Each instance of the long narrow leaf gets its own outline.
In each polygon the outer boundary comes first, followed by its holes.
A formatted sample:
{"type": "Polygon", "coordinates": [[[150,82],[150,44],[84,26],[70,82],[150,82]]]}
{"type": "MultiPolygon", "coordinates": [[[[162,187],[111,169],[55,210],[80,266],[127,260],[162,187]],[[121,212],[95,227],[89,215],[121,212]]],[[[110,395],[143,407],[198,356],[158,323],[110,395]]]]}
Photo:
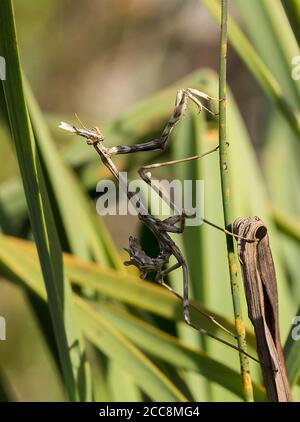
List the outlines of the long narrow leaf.
{"type": "Polygon", "coordinates": [[[39,254],[40,262],[43,273],[49,304],[49,309],[51,316],[66,387],[71,400],[77,400],[80,395],[72,365],[78,365],[78,360],[82,362],[82,353],[80,340],[77,348],[70,353],[70,344],[78,337],[66,327],[67,321],[72,321],[70,314],[68,284],[64,277],[61,250],[45,184],[25,102],[20,65],[12,5],[10,0],[3,0],[0,5],[0,54],[5,57],[7,69],[7,79],[3,81],[3,85],[12,134],[14,140],[32,226],[39,254]]]}
{"type": "MultiPolygon", "coordinates": [[[[129,371],[132,375],[136,383],[152,400],[159,401],[186,401],[185,397],[174,385],[143,353],[121,334],[119,330],[115,328],[107,321],[102,317],[88,304],[77,295],[72,297],[77,305],[76,308],[77,320],[86,337],[100,350],[107,356],[112,359],[125,370],[129,371]]],[[[43,285],[40,271],[36,255],[28,254],[28,248],[22,246],[23,241],[17,241],[21,247],[17,250],[11,247],[8,242],[4,241],[1,245],[1,265],[3,270],[4,261],[7,271],[36,293],[41,299],[46,300],[46,292],[43,285]]],[[[1,242],[5,238],[1,236],[1,242]]]]}
{"type": "MultiPolygon", "coordinates": [[[[129,313],[114,306],[109,306],[101,304],[97,309],[100,314],[104,316],[120,329],[123,333],[143,350],[163,360],[176,366],[178,368],[198,372],[210,380],[222,385],[237,395],[242,398],[242,394],[240,376],[237,372],[211,358],[205,353],[194,348],[186,345],[175,337],[169,335],[134,316],[130,315],[129,313]]],[[[264,388],[259,385],[255,385],[255,389],[256,399],[260,401],[265,399],[264,388]]]]}
{"type": "MultiPolygon", "coordinates": [[[[106,326],[105,331],[112,324],[138,346],[147,352],[161,359],[172,363],[182,369],[199,372],[213,381],[225,386],[237,395],[241,395],[241,387],[238,373],[213,359],[209,358],[206,354],[185,345],[173,337],[168,335],[124,311],[119,310],[106,306],[101,302],[101,306],[95,303],[95,310],[78,298],[76,300],[80,308],[82,328],[90,340],[105,353],[115,359],[119,352],[112,349],[115,340],[108,337],[103,337],[102,333],[96,334],[97,329],[95,320],[101,320],[106,326]],[[86,313],[81,309],[87,309],[88,315],[83,315],[86,313]],[[104,322],[103,318],[111,323],[108,325],[104,322]],[[101,319],[98,313],[102,315],[101,319]]],[[[7,270],[15,276],[45,301],[46,296],[41,279],[34,250],[30,242],[22,241],[0,236],[0,267],[7,270]]],[[[257,386],[256,391],[258,400],[263,400],[264,394],[262,387],[257,386]]],[[[122,362],[122,368],[127,369],[126,361],[122,362]]],[[[112,335],[119,337],[112,329],[112,335]]],[[[159,295],[156,300],[159,301],[159,295]]]]}
{"type": "MultiPolygon", "coordinates": [[[[235,23],[233,19],[229,19],[228,26],[228,31],[229,41],[262,88],[271,101],[273,102],[292,128],[299,139],[300,139],[300,119],[299,114],[292,107],[287,100],[285,95],[282,91],[280,84],[274,77],[271,72],[257,54],[255,50],[243,33],[235,23]]],[[[202,0],[202,1],[217,21],[220,22],[219,7],[217,0],[202,0]]]]}
{"type": "MultiPolygon", "coordinates": [[[[66,270],[68,276],[73,284],[84,288],[88,288],[106,296],[114,298],[134,306],[154,313],[165,318],[182,321],[182,304],[179,300],[164,289],[159,286],[149,282],[144,281],[133,275],[125,274],[115,270],[104,268],[94,263],[84,261],[78,258],[64,254],[66,270]]],[[[0,262],[3,267],[13,270],[17,274],[27,273],[29,286],[41,296],[40,287],[36,284],[34,279],[30,280],[30,271],[29,264],[36,265],[36,252],[34,246],[31,242],[5,236],[0,236],[0,262]]],[[[195,320],[203,327],[217,335],[223,338],[224,332],[204,316],[199,315],[194,309],[191,313],[195,320]]],[[[233,332],[234,327],[231,321],[214,312],[213,314],[218,321],[229,330],[233,332]]],[[[249,332],[248,334],[251,345],[254,347],[255,341],[253,335],[249,332]]],[[[210,312],[197,303],[197,307],[209,314],[210,312]]],[[[228,335],[224,336],[228,341],[228,335]]]]}
{"type": "Polygon", "coordinates": [[[157,401],[186,401],[185,397],[151,361],[116,329],[107,321],[97,313],[94,309],[78,297],[76,301],[80,310],[81,322],[85,330],[85,334],[90,341],[104,353],[116,361],[121,366],[129,371],[133,376],[135,381],[145,393],[149,395],[152,400],[157,401]]]}

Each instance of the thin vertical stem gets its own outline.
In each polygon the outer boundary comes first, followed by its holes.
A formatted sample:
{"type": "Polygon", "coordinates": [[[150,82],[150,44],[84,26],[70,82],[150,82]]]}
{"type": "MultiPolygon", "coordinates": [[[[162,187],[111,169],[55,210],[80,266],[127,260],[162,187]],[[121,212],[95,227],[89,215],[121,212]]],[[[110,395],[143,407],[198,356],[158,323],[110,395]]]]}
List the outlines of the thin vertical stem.
{"type": "MultiPolygon", "coordinates": [[[[221,23],[220,46],[219,69],[219,98],[223,100],[220,101],[219,120],[219,151],[223,206],[224,220],[226,229],[232,232],[231,189],[230,191],[229,169],[227,153],[226,132],[226,81],[227,59],[227,28],[228,0],[221,0],[221,23]]],[[[239,288],[241,280],[237,270],[237,261],[234,246],[233,236],[226,234],[226,239],[232,296],[236,331],[237,331],[238,345],[241,350],[247,352],[247,348],[245,334],[245,329],[242,317],[239,288]]],[[[253,401],[253,390],[249,367],[249,361],[247,356],[241,352],[239,352],[244,397],[246,401],[253,401]]]]}

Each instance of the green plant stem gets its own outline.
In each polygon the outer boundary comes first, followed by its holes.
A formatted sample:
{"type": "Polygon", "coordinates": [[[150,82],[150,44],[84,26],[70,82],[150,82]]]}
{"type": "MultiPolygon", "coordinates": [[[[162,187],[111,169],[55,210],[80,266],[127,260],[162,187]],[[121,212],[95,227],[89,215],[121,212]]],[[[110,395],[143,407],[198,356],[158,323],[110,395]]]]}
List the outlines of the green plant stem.
{"type": "MultiPolygon", "coordinates": [[[[231,193],[230,188],[229,172],[227,154],[226,131],[226,79],[227,57],[227,26],[228,4],[228,0],[221,0],[221,25],[220,46],[219,69],[219,98],[221,99],[219,113],[219,147],[220,167],[222,191],[223,209],[225,226],[227,230],[232,231],[231,193]]],[[[239,286],[241,282],[238,272],[237,263],[234,247],[234,241],[232,236],[227,235],[226,239],[232,296],[236,329],[238,340],[238,347],[246,353],[247,349],[244,323],[243,325],[240,299],[239,286]]],[[[253,401],[253,390],[249,367],[249,361],[246,355],[241,352],[239,352],[244,397],[246,401],[253,401]]]]}

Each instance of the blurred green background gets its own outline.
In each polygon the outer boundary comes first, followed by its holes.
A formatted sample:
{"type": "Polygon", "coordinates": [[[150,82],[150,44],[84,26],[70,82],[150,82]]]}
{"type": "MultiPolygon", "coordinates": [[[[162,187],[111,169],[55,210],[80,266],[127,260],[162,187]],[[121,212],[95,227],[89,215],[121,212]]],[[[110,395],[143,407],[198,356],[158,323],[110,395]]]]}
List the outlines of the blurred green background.
{"type": "MultiPolygon", "coordinates": [[[[121,262],[126,256],[122,248],[127,246],[129,235],[139,233],[145,248],[154,255],[157,247],[151,235],[132,217],[96,217],[96,210],[89,200],[98,198],[95,189],[98,180],[108,176],[94,153],[83,141],[58,130],[60,120],[76,124],[75,112],[87,127],[100,126],[109,145],[140,143],[159,135],[171,114],[177,88],[191,86],[217,96],[217,86],[219,28],[211,14],[216,2],[192,0],[59,0],[14,0],[14,7],[21,64],[43,115],[39,117],[27,95],[36,145],[59,243],[64,251],[72,254],[65,263],[65,273],[74,286],[80,310],[78,326],[85,339],[83,347],[90,367],[83,377],[80,365],[75,383],[84,383],[85,394],[79,396],[87,400],[162,400],[237,401],[242,399],[237,353],[193,332],[182,323],[181,304],[159,287],[138,280],[135,271],[124,269],[121,262]],[[44,122],[51,131],[45,134],[44,122]]],[[[230,4],[230,13],[249,40],[254,55],[250,54],[239,34],[233,33],[228,58],[228,84],[229,92],[228,125],[234,216],[259,215],[268,225],[278,279],[282,341],[285,345],[300,302],[299,268],[300,242],[299,128],[293,119],[300,114],[300,82],[292,79],[292,58],[299,54],[297,31],[289,22],[290,10],[286,13],[279,0],[232,0],[230,4]],[[291,109],[281,105],[285,100],[291,109]]],[[[2,233],[0,249],[1,279],[0,312],[7,320],[7,340],[0,343],[0,400],[67,400],[65,379],[48,310],[43,300],[43,284],[37,259],[29,245],[20,243],[14,238],[33,239],[15,151],[8,126],[4,98],[2,94],[0,130],[0,225],[2,233]]],[[[232,328],[232,307],[226,257],[225,238],[211,227],[187,228],[178,240],[189,263],[192,297],[232,328]]],[[[192,105],[172,136],[168,150],[162,154],[138,154],[115,159],[118,165],[134,178],[140,164],[202,153],[217,144],[217,121],[204,114],[197,115],[192,105]]],[[[216,156],[156,173],[158,177],[205,180],[205,217],[221,226],[223,222],[218,160],[216,156]]],[[[300,347],[290,341],[286,347],[289,374],[295,401],[299,396],[300,347]]],[[[251,362],[257,400],[265,397],[259,366],[251,362]]],[[[178,291],[182,290],[181,271],[171,274],[168,280],[178,291]]],[[[255,353],[252,329],[243,303],[251,353],[255,353]]],[[[204,319],[198,317],[201,323],[221,334],[204,319]]]]}

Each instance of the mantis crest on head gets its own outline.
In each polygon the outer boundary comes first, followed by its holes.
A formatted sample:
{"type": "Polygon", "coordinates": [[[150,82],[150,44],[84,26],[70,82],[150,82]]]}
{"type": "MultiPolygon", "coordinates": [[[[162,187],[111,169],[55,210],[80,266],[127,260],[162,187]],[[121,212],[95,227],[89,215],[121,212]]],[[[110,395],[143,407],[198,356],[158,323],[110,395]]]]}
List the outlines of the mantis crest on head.
{"type": "MultiPolygon", "coordinates": [[[[149,272],[156,272],[156,281],[166,288],[173,294],[183,301],[183,313],[185,322],[193,328],[236,350],[240,351],[256,361],[258,360],[236,346],[216,336],[207,330],[196,326],[190,319],[190,307],[194,308],[228,334],[234,337],[236,336],[223,326],[211,315],[200,309],[189,301],[189,292],[188,269],[187,264],[179,248],[171,237],[169,233],[183,233],[186,219],[195,216],[190,214],[185,210],[179,210],[171,199],[167,197],[159,185],[152,180],[150,170],[157,168],[199,159],[218,150],[217,146],[203,154],[176,160],[142,166],[138,171],[140,176],[170,207],[174,213],[171,217],[161,220],[153,216],[140,200],[136,199],[136,195],[126,190],[127,197],[136,208],[139,220],[145,224],[156,237],[159,247],[159,254],[154,258],[147,255],[137,238],[130,236],[129,241],[129,246],[126,250],[130,259],[123,264],[128,265],[134,265],[140,270],[141,278],[145,278],[149,272]],[[169,272],[182,268],[183,286],[183,297],[163,281],[169,272]],[[170,267],[165,268],[171,256],[175,257],[176,263],[170,267]]],[[[195,103],[200,113],[203,109],[211,114],[216,115],[202,104],[201,100],[219,100],[193,88],[177,90],[174,110],[161,135],[158,139],[132,145],[124,145],[109,147],[104,147],[104,137],[98,128],[89,129],[85,128],[78,128],[62,121],[59,127],[87,139],[87,144],[93,146],[101,160],[121,186],[122,174],[117,168],[111,157],[118,154],[127,154],[145,151],[164,150],[167,145],[171,132],[182,116],[187,106],[188,99],[195,103]]],[[[238,236],[204,219],[203,222],[233,236],[238,236]]]]}

